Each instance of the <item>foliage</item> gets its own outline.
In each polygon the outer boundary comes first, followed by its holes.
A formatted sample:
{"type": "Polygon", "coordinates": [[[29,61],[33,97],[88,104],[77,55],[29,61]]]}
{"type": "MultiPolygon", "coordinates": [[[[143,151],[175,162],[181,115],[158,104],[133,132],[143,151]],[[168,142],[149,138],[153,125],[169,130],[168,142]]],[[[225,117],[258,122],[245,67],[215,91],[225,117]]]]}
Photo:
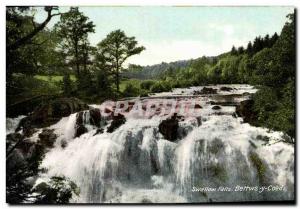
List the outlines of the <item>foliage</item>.
{"type": "Polygon", "coordinates": [[[53,176],[55,177],[51,177],[49,181],[44,182],[40,183],[36,186],[35,187],[33,191],[39,194],[36,199],[34,203],[41,204],[57,204],[68,203],[74,194],[75,195],[79,195],[80,191],[76,184],[72,181],[64,177],[58,176],[53,176]]]}
{"type": "Polygon", "coordinates": [[[155,84],[151,86],[150,91],[154,93],[155,92],[166,92],[171,90],[171,86],[166,82],[156,82],[155,84]]]}
{"type": "Polygon", "coordinates": [[[100,42],[98,44],[98,48],[97,55],[98,59],[106,61],[106,65],[114,76],[115,78],[115,82],[117,90],[119,93],[120,73],[123,63],[130,57],[137,54],[141,53],[146,48],[142,46],[138,46],[138,42],[135,39],[135,37],[127,37],[123,31],[119,30],[115,30],[108,34],[106,38],[100,42]]]}
{"type": "Polygon", "coordinates": [[[71,7],[69,12],[65,13],[66,14],[61,15],[60,21],[55,25],[55,30],[58,36],[61,40],[60,45],[60,49],[65,58],[70,58],[69,63],[74,64],[76,68],[77,78],[81,77],[80,76],[80,66],[86,67],[88,60],[88,55],[91,48],[88,41],[88,34],[94,32],[94,28],[95,26],[92,21],[89,21],[89,18],[85,16],[82,12],[79,11],[78,7],[71,7]]]}
{"type": "Polygon", "coordinates": [[[151,80],[144,80],[146,81],[142,81],[140,84],[140,87],[141,89],[150,90],[151,88],[155,83],[155,81],[151,80]]]}
{"type": "Polygon", "coordinates": [[[125,97],[133,97],[139,95],[139,89],[131,83],[127,83],[125,87],[123,93],[125,97]]]}

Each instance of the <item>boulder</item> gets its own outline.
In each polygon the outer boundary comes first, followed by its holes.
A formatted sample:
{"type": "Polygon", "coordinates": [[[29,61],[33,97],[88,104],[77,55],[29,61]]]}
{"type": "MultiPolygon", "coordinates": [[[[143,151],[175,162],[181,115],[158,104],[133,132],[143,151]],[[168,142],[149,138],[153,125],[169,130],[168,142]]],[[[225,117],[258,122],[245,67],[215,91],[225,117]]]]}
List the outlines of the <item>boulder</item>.
{"type": "Polygon", "coordinates": [[[32,130],[35,128],[41,128],[49,126],[56,123],[63,117],[69,116],[70,114],[87,109],[88,109],[88,105],[87,105],[80,100],[76,98],[59,98],[57,99],[56,99],[40,105],[27,117],[22,119],[17,129],[17,131],[21,129],[23,129],[23,130],[26,136],[27,135],[32,134],[32,130]]]}
{"type": "Polygon", "coordinates": [[[203,125],[202,124],[202,119],[199,115],[198,117],[196,117],[198,127],[199,126],[203,125]]]}
{"type": "Polygon", "coordinates": [[[98,128],[93,136],[98,135],[96,134],[101,134],[105,131],[104,130],[103,128],[98,128]]]}
{"type": "Polygon", "coordinates": [[[174,114],[171,118],[164,120],[159,124],[159,132],[168,140],[173,142],[176,141],[177,137],[178,137],[178,133],[177,131],[179,126],[177,116],[176,118],[176,114],[174,114]]]}
{"type": "Polygon", "coordinates": [[[42,145],[49,148],[53,147],[53,145],[57,137],[57,135],[55,134],[53,129],[43,129],[43,131],[37,136],[39,136],[41,145],[42,145]]]}
{"type": "Polygon", "coordinates": [[[234,88],[223,86],[225,87],[221,87],[220,90],[223,91],[232,91],[233,89],[234,88]]]}
{"type": "Polygon", "coordinates": [[[240,103],[236,108],[236,112],[238,116],[243,118],[244,122],[248,123],[252,123],[258,120],[255,119],[257,118],[256,114],[254,110],[254,102],[251,98],[250,100],[245,100],[241,102],[240,103]]]}
{"type": "Polygon", "coordinates": [[[198,93],[201,94],[216,94],[217,93],[217,89],[207,87],[203,87],[203,89],[198,93]]]}
{"type": "Polygon", "coordinates": [[[99,109],[93,108],[89,110],[90,116],[90,124],[94,125],[98,127],[100,127],[101,117],[101,113],[99,109]]]}
{"type": "Polygon", "coordinates": [[[84,113],[83,111],[78,113],[77,112],[76,119],[75,129],[75,133],[74,137],[78,137],[87,132],[88,131],[84,124],[84,113]]]}
{"type": "Polygon", "coordinates": [[[220,110],[222,108],[220,106],[216,105],[211,108],[214,110],[220,110]]]}
{"type": "Polygon", "coordinates": [[[126,122],[126,117],[125,119],[124,115],[120,114],[116,115],[117,116],[113,115],[112,117],[112,121],[110,125],[107,129],[107,132],[112,133],[114,131],[126,122]]]}
{"type": "Polygon", "coordinates": [[[18,133],[11,133],[7,135],[6,138],[6,149],[7,153],[5,154],[10,154],[8,153],[13,147],[17,146],[17,143],[20,143],[24,138],[24,136],[22,134],[18,133]]]}
{"type": "Polygon", "coordinates": [[[203,107],[201,105],[197,104],[195,104],[195,109],[201,109],[203,107]]]}
{"type": "Polygon", "coordinates": [[[80,136],[88,131],[86,127],[83,125],[78,125],[80,126],[76,126],[75,135],[74,137],[77,138],[75,137],[80,137],[80,136]]]}

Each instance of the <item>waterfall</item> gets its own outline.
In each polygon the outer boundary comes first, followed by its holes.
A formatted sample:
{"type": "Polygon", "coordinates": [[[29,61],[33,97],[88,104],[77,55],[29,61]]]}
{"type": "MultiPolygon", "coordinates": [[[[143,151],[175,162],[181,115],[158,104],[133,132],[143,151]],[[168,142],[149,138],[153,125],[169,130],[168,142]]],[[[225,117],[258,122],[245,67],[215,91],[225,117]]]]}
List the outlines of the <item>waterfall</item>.
{"type": "MultiPolygon", "coordinates": [[[[51,127],[58,136],[54,147],[47,152],[41,166],[47,169],[46,173],[41,173],[40,178],[49,178],[55,175],[63,175],[74,181],[80,188],[80,197],[74,197],[72,201],[82,203],[164,203],[187,202],[211,202],[290,200],[294,199],[294,146],[283,141],[283,133],[252,126],[243,122],[242,118],[238,118],[231,116],[235,111],[235,106],[221,106],[222,110],[212,110],[206,96],[200,99],[201,111],[201,124],[197,123],[199,116],[195,113],[179,122],[178,134],[179,138],[174,141],[167,140],[159,130],[159,124],[169,116],[157,114],[147,118],[126,116],[126,122],[111,133],[107,132],[106,128],[112,123],[108,116],[102,119],[106,121],[101,125],[103,132],[97,134],[97,128],[89,123],[90,116],[88,112],[84,112],[84,123],[88,131],[80,136],[74,138],[76,119],[76,113],[62,119],[56,124],[51,127]],[[68,146],[62,147],[60,143],[65,140],[68,146]]],[[[163,96],[190,95],[194,88],[188,89],[176,89],[168,94],[164,92],[163,96]]],[[[246,85],[237,85],[232,94],[248,92],[254,93],[253,87],[246,85]]],[[[159,94],[147,99],[154,99],[161,96],[159,94]]],[[[104,111],[102,107],[94,105],[93,107],[104,111]]]]}

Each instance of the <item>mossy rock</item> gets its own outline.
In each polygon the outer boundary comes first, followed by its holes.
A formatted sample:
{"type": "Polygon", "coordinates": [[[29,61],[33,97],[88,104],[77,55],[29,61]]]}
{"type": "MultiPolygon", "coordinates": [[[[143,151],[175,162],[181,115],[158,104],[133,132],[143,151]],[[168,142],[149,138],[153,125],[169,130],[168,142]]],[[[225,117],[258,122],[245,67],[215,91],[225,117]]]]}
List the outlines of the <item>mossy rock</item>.
{"type": "Polygon", "coordinates": [[[73,113],[88,109],[89,108],[87,104],[76,98],[60,98],[50,101],[49,101],[40,105],[27,117],[21,120],[20,124],[17,130],[21,128],[29,130],[33,128],[41,128],[49,126],[54,124],[58,122],[62,117],[66,117],[73,113]]]}
{"type": "Polygon", "coordinates": [[[227,172],[225,168],[222,165],[218,164],[213,164],[215,165],[210,165],[208,168],[208,172],[210,176],[216,178],[222,182],[225,182],[228,178],[227,172]]]}
{"type": "Polygon", "coordinates": [[[215,138],[208,147],[208,151],[213,154],[216,154],[221,151],[224,150],[225,147],[223,142],[220,139],[216,138],[215,138]]]}
{"type": "Polygon", "coordinates": [[[266,166],[262,160],[256,153],[252,152],[251,152],[249,156],[249,158],[254,167],[256,168],[258,177],[261,184],[265,184],[266,176],[266,170],[267,170],[266,166]]]}

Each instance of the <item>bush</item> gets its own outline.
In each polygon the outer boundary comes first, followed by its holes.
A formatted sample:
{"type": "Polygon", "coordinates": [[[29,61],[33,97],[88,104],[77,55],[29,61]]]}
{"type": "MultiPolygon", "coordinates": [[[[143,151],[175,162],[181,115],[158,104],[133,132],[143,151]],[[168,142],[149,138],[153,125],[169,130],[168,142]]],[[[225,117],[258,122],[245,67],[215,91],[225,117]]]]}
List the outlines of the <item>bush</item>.
{"type": "Polygon", "coordinates": [[[140,93],[138,88],[131,83],[127,83],[125,87],[123,93],[125,97],[134,97],[139,95],[139,93],[140,93]]]}
{"type": "Polygon", "coordinates": [[[155,83],[155,81],[149,80],[145,80],[147,81],[143,81],[140,83],[140,87],[143,89],[150,90],[151,88],[155,83]]]}
{"type": "Polygon", "coordinates": [[[169,83],[165,82],[156,82],[155,84],[151,86],[150,91],[154,93],[164,92],[171,91],[172,88],[171,87],[169,83]]]}

